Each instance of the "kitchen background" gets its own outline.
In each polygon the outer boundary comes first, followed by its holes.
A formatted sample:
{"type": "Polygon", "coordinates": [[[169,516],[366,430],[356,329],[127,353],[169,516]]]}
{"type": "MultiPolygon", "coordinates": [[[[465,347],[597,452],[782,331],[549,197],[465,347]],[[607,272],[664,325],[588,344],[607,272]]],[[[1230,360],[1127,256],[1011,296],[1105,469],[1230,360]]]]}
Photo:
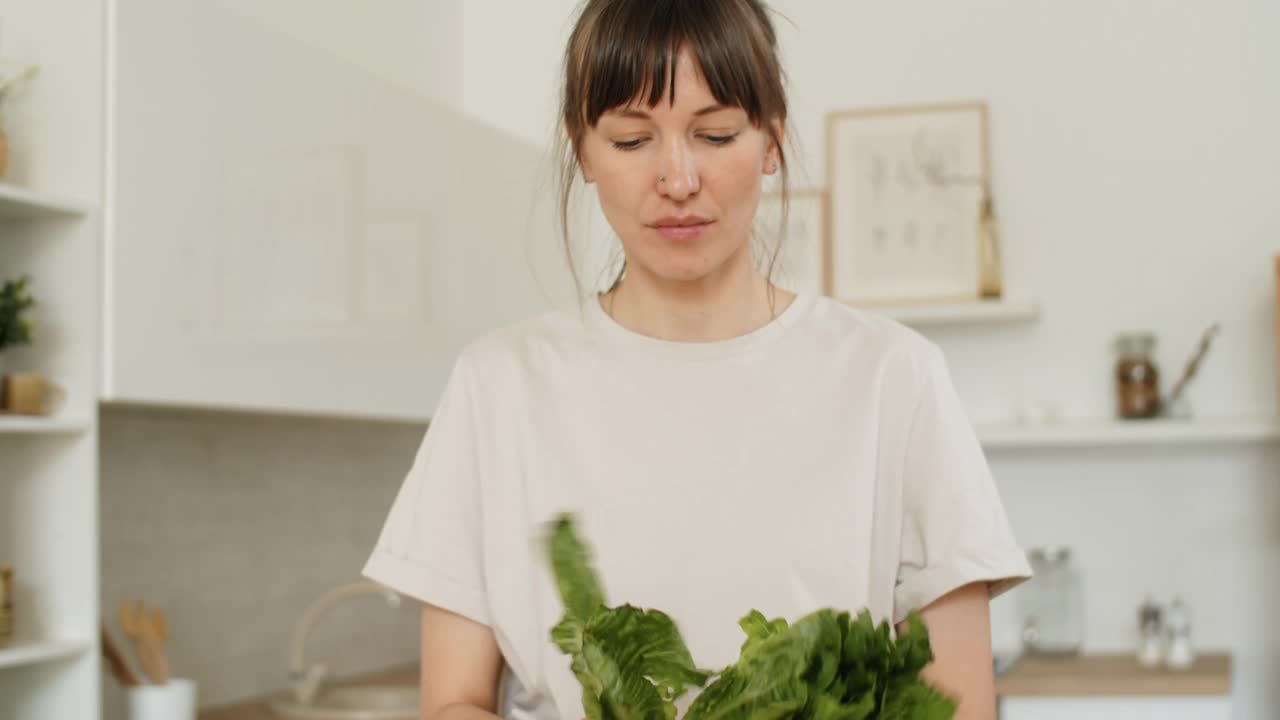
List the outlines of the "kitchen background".
{"type": "MultiPolygon", "coordinates": [[[[378,0],[369,4],[302,0],[0,0],[0,59],[39,62],[41,72],[1,107],[10,150],[6,184],[69,199],[51,221],[25,218],[20,193],[4,196],[0,276],[31,272],[42,334],[32,346],[5,352],[10,369],[39,369],[68,388],[64,423],[0,434],[0,562],[15,557],[19,607],[36,608],[59,636],[90,639],[123,599],[141,597],[169,613],[174,672],[199,679],[200,704],[211,707],[259,697],[288,685],[286,648],[303,609],[328,589],[356,580],[458,347],[474,333],[569,299],[552,221],[550,163],[558,63],[574,4],[568,0],[378,0]]],[[[1015,531],[1024,546],[1068,545],[1083,579],[1086,652],[1133,652],[1142,599],[1187,602],[1196,649],[1231,653],[1230,718],[1260,719],[1279,715],[1280,487],[1274,255],[1280,251],[1280,205],[1269,196],[1280,161],[1279,5],[1261,0],[1082,0],[1071,3],[775,0],[791,94],[800,188],[824,184],[826,113],[860,107],[982,99],[990,104],[992,180],[1002,230],[1006,295],[1035,305],[1033,318],[920,327],[945,349],[961,395],[983,437],[1015,531]],[[1223,327],[1189,393],[1199,423],[1186,430],[1135,431],[1101,422],[1113,415],[1112,340],[1123,331],[1152,331],[1165,378],[1174,377],[1206,326],[1223,327]],[[1015,423],[1029,412],[1044,423],[1029,429],[1015,423]]],[[[95,639],[38,664],[0,654],[0,718],[125,717],[123,691],[97,664],[95,639]]],[[[333,607],[311,634],[307,652],[341,676],[408,666],[417,652],[416,614],[367,595],[333,607]]],[[[994,603],[995,647],[1019,646],[1017,594],[994,603]]],[[[581,212],[589,268],[607,253],[602,218],[581,212]]]]}

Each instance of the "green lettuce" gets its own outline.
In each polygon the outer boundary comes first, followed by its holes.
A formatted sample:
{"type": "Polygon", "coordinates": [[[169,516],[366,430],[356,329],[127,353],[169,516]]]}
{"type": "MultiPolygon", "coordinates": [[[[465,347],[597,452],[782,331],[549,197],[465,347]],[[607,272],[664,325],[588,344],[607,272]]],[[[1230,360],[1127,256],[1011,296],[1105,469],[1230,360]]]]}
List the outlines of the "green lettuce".
{"type": "Polygon", "coordinates": [[[926,627],[916,612],[908,617],[906,631],[894,638],[887,620],[875,625],[866,609],[855,615],[823,608],[788,625],[784,619],[767,620],[755,610],[739,622],[747,636],[737,663],[723,670],[692,704],[684,720],[761,720],[772,718],[810,720],[950,720],[955,714],[955,702],[925,683],[918,674],[933,658],[926,627]]]}
{"type": "MultiPolygon", "coordinates": [[[[690,706],[683,720],[952,720],[956,703],[920,679],[920,673],[933,659],[927,628],[917,612],[908,616],[906,630],[895,637],[887,620],[876,625],[866,609],[854,614],[825,608],[790,623],[780,618],[770,620],[754,609],[738,622],[746,636],[736,663],[719,671],[690,706]]],[[[583,704],[588,720],[638,719],[675,720],[675,701],[693,687],[703,687],[712,674],[697,668],[672,618],[656,610],[642,610],[631,606],[609,607],[586,546],[577,537],[570,517],[558,519],[550,543],[551,562],[565,610],[563,620],[551,631],[552,640],[572,659],[571,668],[583,688],[583,704]]]]}
{"type": "Polygon", "coordinates": [[[583,689],[583,704],[588,720],[675,720],[676,702],[691,687],[703,687],[711,673],[698,670],[673,620],[661,611],[640,609],[630,605],[607,607],[602,587],[591,564],[590,552],[576,536],[570,519],[561,517],[554,528],[550,544],[551,562],[565,611],[563,619],[550,631],[553,642],[572,659],[571,668],[583,689]]]}

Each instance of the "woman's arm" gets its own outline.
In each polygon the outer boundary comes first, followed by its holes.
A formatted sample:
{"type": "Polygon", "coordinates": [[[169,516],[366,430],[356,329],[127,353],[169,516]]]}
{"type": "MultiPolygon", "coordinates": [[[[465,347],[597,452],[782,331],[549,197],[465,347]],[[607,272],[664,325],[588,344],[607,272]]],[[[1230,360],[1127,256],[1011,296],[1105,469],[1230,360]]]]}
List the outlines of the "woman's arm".
{"type": "Polygon", "coordinates": [[[503,661],[499,648],[490,628],[461,616],[431,605],[424,605],[421,617],[421,652],[420,656],[421,716],[422,720],[491,720],[497,716],[498,690],[503,661]]]}
{"type": "Polygon", "coordinates": [[[996,708],[992,657],[988,585],[985,581],[964,586],[945,595],[924,608],[921,615],[928,629],[935,660],[921,672],[924,679],[960,701],[954,720],[996,720],[996,708]]]}

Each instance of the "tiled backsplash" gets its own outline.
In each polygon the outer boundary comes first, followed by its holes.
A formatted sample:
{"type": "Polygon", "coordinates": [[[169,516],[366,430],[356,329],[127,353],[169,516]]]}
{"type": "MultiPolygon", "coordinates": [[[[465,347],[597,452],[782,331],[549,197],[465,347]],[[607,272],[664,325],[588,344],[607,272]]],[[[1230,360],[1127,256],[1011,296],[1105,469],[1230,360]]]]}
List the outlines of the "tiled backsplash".
{"type": "MultiPolygon", "coordinates": [[[[138,598],[166,610],[171,627],[170,660],[174,674],[197,679],[202,707],[265,694],[287,685],[287,646],[302,609],[328,589],[357,579],[425,428],[421,425],[207,412],[109,407],[101,412],[102,609],[118,641],[122,643],[116,612],[122,598],[138,598]]],[[[322,616],[309,638],[306,657],[323,662],[338,676],[383,669],[415,661],[418,649],[417,602],[406,602],[396,611],[372,594],[344,601],[322,616]]],[[[123,693],[104,675],[105,720],[123,718],[123,693]]]]}

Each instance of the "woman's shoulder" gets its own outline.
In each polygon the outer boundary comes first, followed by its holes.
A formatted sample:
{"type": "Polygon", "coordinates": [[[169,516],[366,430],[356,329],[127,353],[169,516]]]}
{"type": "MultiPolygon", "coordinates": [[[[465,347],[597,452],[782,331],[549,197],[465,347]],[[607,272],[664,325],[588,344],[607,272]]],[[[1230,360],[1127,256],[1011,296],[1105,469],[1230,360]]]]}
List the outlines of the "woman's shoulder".
{"type": "Polygon", "coordinates": [[[914,329],[874,308],[856,307],[826,296],[820,296],[814,300],[811,322],[811,331],[820,341],[832,344],[837,348],[865,357],[869,354],[889,358],[910,358],[913,363],[927,363],[939,356],[941,351],[937,344],[914,329]]]}
{"type": "Polygon", "coordinates": [[[501,325],[480,333],[465,343],[459,353],[458,362],[476,371],[494,370],[498,368],[527,367],[536,365],[549,358],[565,358],[567,354],[584,347],[583,319],[579,311],[572,309],[553,309],[501,325]]]}

